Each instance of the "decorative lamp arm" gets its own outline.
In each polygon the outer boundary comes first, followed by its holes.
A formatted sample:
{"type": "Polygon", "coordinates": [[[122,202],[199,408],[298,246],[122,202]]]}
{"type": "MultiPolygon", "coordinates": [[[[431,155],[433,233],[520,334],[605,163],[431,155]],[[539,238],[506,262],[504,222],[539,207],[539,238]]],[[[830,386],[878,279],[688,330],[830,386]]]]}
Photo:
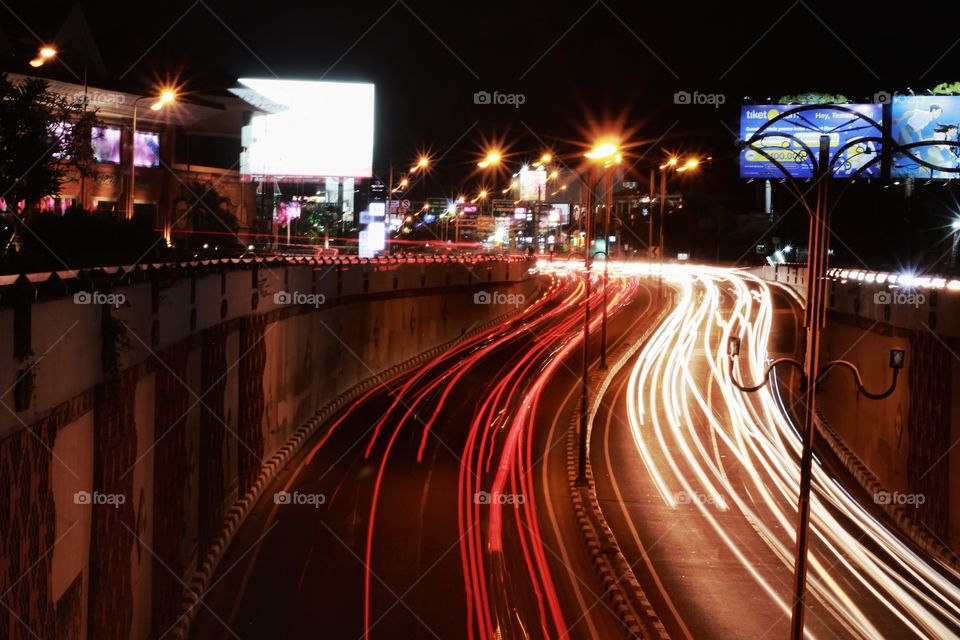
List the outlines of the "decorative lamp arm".
{"type": "Polygon", "coordinates": [[[755,392],[761,389],[768,384],[771,371],[780,364],[788,364],[797,368],[801,374],[801,385],[805,387],[805,377],[803,364],[796,360],[791,358],[782,357],[774,360],[766,367],[761,382],[754,385],[745,385],[737,381],[734,371],[734,361],[739,355],[741,342],[739,337],[731,336],[728,342],[729,368],[730,378],[733,384],[740,390],[744,392],[755,392]]]}
{"type": "Polygon", "coordinates": [[[885,391],[878,393],[873,393],[869,391],[864,387],[862,378],[858,368],[851,362],[844,360],[837,360],[826,363],[821,370],[820,379],[824,377],[835,367],[843,367],[849,369],[854,377],[858,392],[862,394],[869,399],[878,400],[886,398],[892,394],[896,389],[899,371],[903,368],[905,361],[905,351],[901,349],[892,349],[890,352],[889,365],[892,370],[892,380],[890,386],[885,391]]]}

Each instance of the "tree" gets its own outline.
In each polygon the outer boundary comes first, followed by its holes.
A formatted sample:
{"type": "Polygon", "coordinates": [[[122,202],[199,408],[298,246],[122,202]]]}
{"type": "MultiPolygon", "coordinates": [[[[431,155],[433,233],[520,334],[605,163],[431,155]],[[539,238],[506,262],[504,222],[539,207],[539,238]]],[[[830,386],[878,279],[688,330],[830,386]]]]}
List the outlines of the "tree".
{"type": "Polygon", "coordinates": [[[229,197],[220,194],[213,186],[194,181],[189,187],[184,185],[179,196],[174,199],[174,220],[177,227],[189,227],[192,233],[186,237],[185,241],[188,246],[192,244],[197,245],[210,242],[231,246],[238,246],[240,242],[237,236],[238,220],[231,210],[234,206],[229,197]]]}
{"type": "Polygon", "coordinates": [[[782,96],[779,101],[779,104],[790,105],[837,104],[849,103],[849,99],[845,96],[841,94],[831,94],[819,92],[809,92],[800,94],[782,96]]]}
{"type": "Polygon", "coordinates": [[[936,95],[955,95],[960,94],[960,82],[945,82],[937,85],[930,91],[936,95]]]}
{"type": "Polygon", "coordinates": [[[19,202],[25,202],[24,214],[28,214],[42,197],[57,195],[68,176],[68,168],[73,164],[82,175],[89,174],[93,155],[91,134],[98,121],[95,110],[86,110],[82,104],[70,101],[66,96],[50,91],[48,84],[40,79],[26,79],[17,83],[10,81],[6,74],[0,74],[0,192],[9,210],[16,212],[19,202]]]}

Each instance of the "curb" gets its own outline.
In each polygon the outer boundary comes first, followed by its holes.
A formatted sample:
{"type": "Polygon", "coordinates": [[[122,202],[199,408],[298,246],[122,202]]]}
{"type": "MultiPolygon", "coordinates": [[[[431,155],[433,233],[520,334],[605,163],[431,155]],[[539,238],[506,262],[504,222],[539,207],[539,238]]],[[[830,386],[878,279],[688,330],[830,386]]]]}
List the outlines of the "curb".
{"type": "MultiPolygon", "coordinates": [[[[604,516],[597,498],[589,453],[586,462],[587,486],[576,486],[578,459],[578,437],[580,413],[579,407],[572,415],[567,434],[567,475],[577,527],[583,537],[589,557],[605,589],[605,594],[629,638],[640,640],[669,640],[670,637],[636,578],[631,565],[622,552],[604,516]]],[[[589,436],[592,432],[594,419],[611,380],[647,341],[653,331],[658,328],[673,305],[664,308],[639,339],[618,350],[614,356],[615,363],[605,371],[593,370],[590,375],[589,386],[594,395],[594,401],[589,411],[587,423],[589,448],[589,436]]]]}
{"type": "Polygon", "coordinates": [[[467,338],[474,336],[520,313],[521,308],[516,308],[477,326],[454,339],[432,348],[363,380],[325,404],[293,433],[290,437],[263,465],[252,487],[228,509],[220,534],[210,546],[199,568],[190,578],[181,603],[181,612],[175,624],[164,636],[178,640],[187,640],[197,613],[197,605],[203,597],[218,566],[238,530],[262,495],[263,491],[289,461],[328,419],[358,397],[386,379],[410,370],[439,355],[467,338]]]}

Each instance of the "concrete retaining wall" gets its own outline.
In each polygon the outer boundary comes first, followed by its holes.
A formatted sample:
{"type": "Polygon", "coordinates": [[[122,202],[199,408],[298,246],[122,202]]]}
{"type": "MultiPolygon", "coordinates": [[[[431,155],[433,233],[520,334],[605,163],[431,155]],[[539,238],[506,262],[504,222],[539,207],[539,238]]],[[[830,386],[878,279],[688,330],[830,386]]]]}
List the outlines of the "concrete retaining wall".
{"type": "Polygon", "coordinates": [[[0,592],[7,607],[0,608],[0,638],[148,638],[165,636],[180,613],[184,587],[231,514],[238,496],[251,489],[265,462],[324,404],[368,377],[452,339],[507,311],[502,304],[474,304],[479,291],[513,293],[531,301],[540,285],[524,259],[482,261],[268,264],[182,269],[124,278],[95,273],[84,279],[99,299],[74,298],[76,285],[52,285],[61,296],[4,296],[16,302],[0,309],[0,532],[0,592]]]}
{"type": "MultiPolygon", "coordinates": [[[[960,495],[960,448],[953,445],[960,441],[960,323],[960,283],[940,278],[903,278],[895,274],[833,268],[828,286],[828,327],[823,340],[823,359],[848,359],[860,369],[865,387],[872,391],[885,390],[890,384],[889,352],[893,347],[907,350],[906,362],[894,394],[878,402],[859,395],[848,370],[834,370],[821,387],[820,409],[831,430],[863,465],[874,479],[897,500],[908,502],[899,510],[914,524],[916,531],[954,550],[960,552],[960,503],[950,497],[960,495]]],[[[783,284],[806,296],[806,269],[792,265],[759,268],[760,277],[783,284]]]]}

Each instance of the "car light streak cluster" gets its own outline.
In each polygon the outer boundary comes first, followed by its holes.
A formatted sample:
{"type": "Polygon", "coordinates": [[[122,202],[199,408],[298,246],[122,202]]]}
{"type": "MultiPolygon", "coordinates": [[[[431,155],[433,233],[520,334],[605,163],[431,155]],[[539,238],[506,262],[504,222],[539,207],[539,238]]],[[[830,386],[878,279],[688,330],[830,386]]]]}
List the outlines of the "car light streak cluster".
{"type": "MultiPolygon", "coordinates": [[[[695,508],[716,536],[785,616],[790,612],[790,588],[758,570],[756,558],[772,555],[792,571],[800,447],[799,434],[774,383],[754,394],[742,393],[731,384],[726,343],[731,334],[741,337],[743,345],[737,377],[755,381],[763,374],[774,313],[768,284],[742,271],[676,265],[664,268],[663,277],[675,290],[675,308],[638,355],[627,385],[627,411],[632,437],[651,481],[666,504],[675,509],[695,508]],[[728,533],[716,515],[732,511],[743,515],[757,535],[746,541],[728,533]]],[[[921,638],[957,637],[960,626],[960,592],[956,576],[945,566],[934,567],[876,519],[815,460],[809,586],[812,594],[851,636],[866,638],[890,637],[907,632],[921,638]]],[[[648,265],[623,268],[658,274],[658,268],[648,265]]]]}
{"type": "MultiPolygon", "coordinates": [[[[392,451],[401,435],[414,429],[419,439],[417,462],[421,464],[444,409],[457,394],[458,385],[469,383],[463,378],[496,351],[520,340],[528,347],[499,368],[492,377],[467,429],[466,445],[457,454],[461,459],[456,513],[467,613],[468,638],[529,637],[533,626],[542,637],[565,637],[567,629],[541,538],[532,468],[536,456],[530,434],[545,385],[567,357],[581,346],[585,287],[581,276],[560,273],[548,275],[550,286],[539,298],[510,320],[465,340],[412,373],[396,375],[360,397],[353,406],[358,407],[373,396],[386,392],[393,400],[372,429],[363,454],[366,459],[378,459],[366,528],[364,594],[364,636],[371,637],[375,621],[372,582],[377,535],[377,511],[392,451]],[[533,594],[536,613],[518,604],[533,594]],[[477,500],[484,493],[490,500],[477,500]]],[[[628,302],[640,287],[636,279],[611,277],[606,304],[611,315],[628,302]]],[[[308,465],[335,432],[350,423],[351,408],[331,424],[308,455],[308,465]]],[[[599,286],[591,294],[591,307],[602,304],[599,286]]],[[[591,327],[600,325],[598,313],[591,327]]]]}

